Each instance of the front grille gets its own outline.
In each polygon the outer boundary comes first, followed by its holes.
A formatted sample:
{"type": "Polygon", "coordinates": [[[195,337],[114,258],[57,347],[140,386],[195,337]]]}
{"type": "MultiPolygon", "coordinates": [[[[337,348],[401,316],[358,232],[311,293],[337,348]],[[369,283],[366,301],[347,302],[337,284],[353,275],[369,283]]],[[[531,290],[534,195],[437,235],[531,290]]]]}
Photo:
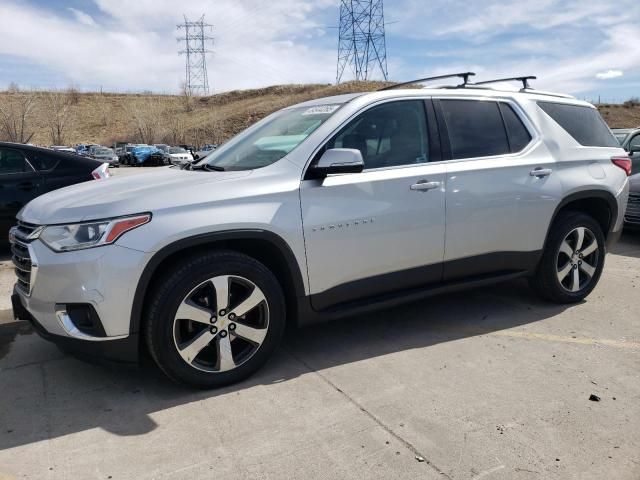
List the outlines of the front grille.
{"type": "Polygon", "coordinates": [[[10,245],[12,256],[12,261],[14,265],[17,278],[17,287],[25,293],[30,295],[34,274],[34,270],[38,267],[33,265],[29,250],[29,244],[33,240],[28,237],[39,227],[35,225],[19,221],[17,225],[10,230],[10,245]]]}

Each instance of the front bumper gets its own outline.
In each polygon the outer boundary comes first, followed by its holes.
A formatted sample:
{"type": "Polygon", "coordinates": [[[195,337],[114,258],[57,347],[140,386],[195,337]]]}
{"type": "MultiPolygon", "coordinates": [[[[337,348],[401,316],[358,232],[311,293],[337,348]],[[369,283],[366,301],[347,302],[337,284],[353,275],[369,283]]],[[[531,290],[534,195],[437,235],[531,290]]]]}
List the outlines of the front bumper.
{"type": "Polygon", "coordinates": [[[89,355],[103,357],[117,361],[133,361],[137,358],[138,338],[137,332],[131,332],[130,324],[134,293],[143,268],[148,258],[146,253],[117,245],[112,245],[71,252],[56,253],[52,251],[39,240],[35,240],[28,245],[32,261],[37,264],[37,275],[32,272],[30,290],[23,285],[15,287],[12,299],[15,317],[30,321],[40,335],[73,350],[89,355]],[[70,319],[67,310],[78,305],[87,305],[95,313],[103,330],[100,335],[89,335],[79,330],[70,319]]]}
{"type": "Polygon", "coordinates": [[[11,297],[14,318],[29,321],[34,329],[41,337],[58,345],[62,348],[81,357],[92,359],[103,359],[111,362],[124,363],[137,363],[139,356],[139,339],[138,334],[130,334],[125,337],[114,340],[92,342],[63,335],[52,334],[26,309],[22,301],[22,295],[14,289],[14,292],[11,297]]]}

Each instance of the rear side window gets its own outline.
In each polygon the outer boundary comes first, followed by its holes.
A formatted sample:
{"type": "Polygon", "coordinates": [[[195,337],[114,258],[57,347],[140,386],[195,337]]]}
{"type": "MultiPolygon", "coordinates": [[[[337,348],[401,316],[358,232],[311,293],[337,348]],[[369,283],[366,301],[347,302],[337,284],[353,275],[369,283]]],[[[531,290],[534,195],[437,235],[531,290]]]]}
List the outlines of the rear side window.
{"type": "Polygon", "coordinates": [[[504,125],[497,101],[463,100],[444,100],[440,100],[451,146],[452,159],[459,159],[509,154],[510,150],[504,125]]]}
{"type": "Polygon", "coordinates": [[[619,147],[619,144],[601,117],[598,111],[594,108],[576,105],[572,105],[549,102],[538,102],[538,106],[546,113],[579,143],[584,146],[607,147],[619,147]]]}
{"type": "Polygon", "coordinates": [[[42,152],[29,152],[29,158],[31,163],[36,170],[40,171],[45,170],[49,170],[55,167],[59,163],[59,158],[41,153],[42,152]]]}
{"type": "Polygon", "coordinates": [[[532,138],[529,132],[511,106],[505,103],[500,103],[500,108],[507,132],[511,153],[519,152],[525,148],[530,142],[532,138]]]}

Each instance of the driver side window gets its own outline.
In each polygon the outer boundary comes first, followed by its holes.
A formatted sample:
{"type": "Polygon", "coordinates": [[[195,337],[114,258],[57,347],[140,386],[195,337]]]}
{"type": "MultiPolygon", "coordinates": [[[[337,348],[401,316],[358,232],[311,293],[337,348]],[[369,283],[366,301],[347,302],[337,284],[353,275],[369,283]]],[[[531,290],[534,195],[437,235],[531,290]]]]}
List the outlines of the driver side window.
{"type": "Polygon", "coordinates": [[[371,169],[425,163],[429,161],[428,148],[428,138],[424,102],[420,100],[411,100],[386,103],[372,108],[359,115],[345,127],[327,144],[326,149],[337,148],[348,148],[357,149],[361,151],[366,169],[371,169]]]}

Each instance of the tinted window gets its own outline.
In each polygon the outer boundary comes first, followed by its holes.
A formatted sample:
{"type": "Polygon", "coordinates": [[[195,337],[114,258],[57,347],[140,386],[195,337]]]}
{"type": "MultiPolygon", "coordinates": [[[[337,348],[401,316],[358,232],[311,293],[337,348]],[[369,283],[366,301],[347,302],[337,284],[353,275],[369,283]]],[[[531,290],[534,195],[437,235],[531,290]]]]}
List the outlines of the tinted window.
{"type": "Polygon", "coordinates": [[[501,102],[500,108],[507,132],[510,149],[512,153],[518,152],[524,149],[528,145],[532,138],[528,131],[518,116],[510,105],[501,102]]]}
{"type": "Polygon", "coordinates": [[[361,150],[366,169],[423,163],[428,161],[428,151],[427,128],[423,101],[415,101],[411,100],[387,103],[370,109],[360,115],[350,123],[328,144],[326,148],[351,148],[361,150]]]}
{"type": "Polygon", "coordinates": [[[48,155],[46,153],[38,152],[29,152],[29,158],[31,163],[36,170],[40,171],[45,170],[49,170],[55,167],[59,161],[58,156],[48,155]]]}
{"type": "Polygon", "coordinates": [[[632,150],[636,150],[634,151],[640,150],[640,134],[637,134],[630,140],[629,145],[629,149],[632,150]]]}
{"type": "Polygon", "coordinates": [[[451,145],[452,159],[459,159],[490,156],[510,153],[505,129],[497,102],[472,100],[440,100],[451,145]]]}
{"type": "Polygon", "coordinates": [[[556,122],[580,144],[584,146],[615,147],[619,147],[620,145],[602,119],[598,111],[594,108],[582,106],[562,104],[547,102],[538,102],[538,105],[556,122]]]}
{"type": "Polygon", "coordinates": [[[5,148],[0,148],[0,174],[5,174],[20,173],[30,171],[22,153],[16,150],[5,148]]]}

